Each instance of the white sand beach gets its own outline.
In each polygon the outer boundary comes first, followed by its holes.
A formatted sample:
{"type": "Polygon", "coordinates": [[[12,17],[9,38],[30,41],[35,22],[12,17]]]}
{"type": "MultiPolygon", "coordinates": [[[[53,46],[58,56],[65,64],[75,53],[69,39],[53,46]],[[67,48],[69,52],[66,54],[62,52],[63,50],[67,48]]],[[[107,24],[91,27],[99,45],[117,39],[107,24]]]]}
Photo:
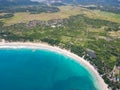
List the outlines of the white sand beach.
{"type": "Polygon", "coordinates": [[[108,90],[107,86],[109,85],[105,84],[104,80],[101,78],[99,74],[91,64],[87,61],[73,53],[72,53],[69,51],[64,49],[60,49],[60,48],[55,46],[51,46],[45,43],[38,43],[24,42],[0,42],[0,48],[17,48],[15,49],[19,48],[17,49],[21,48],[25,48],[38,49],[44,49],[57,52],[67,56],[74,59],[75,60],[80,63],[91,72],[93,72],[91,73],[95,76],[96,82],[95,81],[96,86],[99,86],[100,90],[108,90]]]}

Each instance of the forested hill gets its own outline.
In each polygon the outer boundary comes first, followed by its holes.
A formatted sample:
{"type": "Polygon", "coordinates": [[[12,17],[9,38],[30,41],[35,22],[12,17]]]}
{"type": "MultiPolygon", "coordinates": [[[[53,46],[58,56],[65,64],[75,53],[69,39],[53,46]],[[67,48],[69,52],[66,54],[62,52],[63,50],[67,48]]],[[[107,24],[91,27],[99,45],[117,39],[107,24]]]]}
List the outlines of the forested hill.
{"type": "Polygon", "coordinates": [[[63,2],[70,3],[75,3],[88,4],[98,4],[101,5],[99,4],[104,5],[118,5],[119,6],[120,5],[120,1],[118,0],[62,0],[63,2]]]}
{"type": "Polygon", "coordinates": [[[18,5],[24,5],[37,4],[37,2],[33,2],[30,0],[0,0],[0,6],[5,6],[18,5]]]}
{"type": "MultiPolygon", "coordinates": [[[[63,4],[64,3],[78,4],[89,5],[90,4],[99,5],[112,6],[110,5],[115,6],[120,6],[120,0],[61,0],[63,4]]],[[[33,2],[30,0],[0,0],[0,6],[7,5],[26,5],[31,4],[35,4],[38,2],[33,2]]],[[[51,1],[49,0],[42,0],[45,1],[51,1]]],[[[53,0],[56,1],[58,0],[53,0]]]]}
{"type": "Polygon", "coordinates": [[[104,11],[116,13],[120,13],[120,0],[62,0],[62,2],[68,4],[69,3],[70,4],[74,4],[86,6],[87,4],[87,8],[92,9],[98,9],[104,11]]]}

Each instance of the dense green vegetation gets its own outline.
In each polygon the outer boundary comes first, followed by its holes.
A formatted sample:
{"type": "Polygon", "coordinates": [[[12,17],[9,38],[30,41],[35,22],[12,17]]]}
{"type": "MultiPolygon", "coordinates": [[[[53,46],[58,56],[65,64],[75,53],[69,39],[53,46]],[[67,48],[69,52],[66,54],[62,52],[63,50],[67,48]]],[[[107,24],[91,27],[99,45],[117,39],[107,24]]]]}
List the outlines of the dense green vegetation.
{"type": "Polygon", "coordinates": [[[120,8],[117,8],[120,6],[106,6],[106,5],[101,7],[101,5],[97,5],[95,6],[89,6],[86,8],[93,10],[97,9],[98,10],[104,11],[111,12],[118,14],[120,14],[120,8]]]}
{"type": "Polygon", "coordinates": [[[56,7],[55,7],[44,5],[32,5],[28,6],[16,6],[10,7],[12,6],[8,7],[10,6],[4,8],[1,10],[0,11],[2,13],[9,13],[22,12],[27,12],[36,13],[49,12],[57,12],[60,10],[56,7]]]}
{"type": "Polygon", "coordinates": [[[3,24],[3,22],[0,22],[0,30],[2,28],[3,24]]]}
{"type": "Polygon", "coordinates": [[[0,16],[0,19],[5,18],[9,18],[15,16],[11,13],[10,13],[0,16]]]}
{"type": "Polygon", "coordinates": [[[0,0],[0,8],[3,7],[13,6],[24,5],[35,5],[39,3],[37,2],[33,2],[30,0],[0,0]]]}
{"type": "Polygon", "coordinates": [[[118,0],[63,0],[63,2],[70,3],[77,5],[80,5],[78,4],[85,6],[89,6],[86,8],[93,9],[99,9],[100,10],[109,12],[118,13],[120,14],[120,7],[119,9],[120,5],[120,1],[118,0]]]}
{"type": "Polygon", "coordinates": [[[47,12],[56,12],[60,10],[56,7],[50,6],[49,6],[44,3],[33,2],[30,0],[0,0],[0,13],[9,13],[24,12],[38,13],[47,12]]]}

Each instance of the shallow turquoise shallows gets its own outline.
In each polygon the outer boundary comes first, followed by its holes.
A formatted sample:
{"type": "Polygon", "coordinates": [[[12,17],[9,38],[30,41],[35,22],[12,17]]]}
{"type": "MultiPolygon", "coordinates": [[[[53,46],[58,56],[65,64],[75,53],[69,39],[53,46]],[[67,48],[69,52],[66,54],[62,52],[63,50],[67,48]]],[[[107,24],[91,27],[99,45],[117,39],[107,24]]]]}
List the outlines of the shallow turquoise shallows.
{"type": "Polygon", "coordinates": [[[77,62],[71,58],[68,57],[63,55],[56,52],[49,51],[45,50],[41,50],[23,49],[0,49],[0,90],[98,90],[94,84],[94,80],[92,74],[91,76],[90,72],[77,62]]]}

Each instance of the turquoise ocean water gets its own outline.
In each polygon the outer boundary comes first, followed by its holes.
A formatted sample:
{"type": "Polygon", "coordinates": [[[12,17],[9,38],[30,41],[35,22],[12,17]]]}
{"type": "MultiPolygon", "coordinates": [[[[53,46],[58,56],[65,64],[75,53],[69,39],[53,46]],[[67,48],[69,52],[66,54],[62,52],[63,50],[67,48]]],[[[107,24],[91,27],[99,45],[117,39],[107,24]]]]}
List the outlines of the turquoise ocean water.
{"type": "Polygon", "coordinates": [[[0,90],[99,90],[95,88],[93,77],[91,75],[84,67],[74,60],[73,59],[58,53],[50,51],[45,50],[41,50],[23,49],[0,49],[0,90]]]}

